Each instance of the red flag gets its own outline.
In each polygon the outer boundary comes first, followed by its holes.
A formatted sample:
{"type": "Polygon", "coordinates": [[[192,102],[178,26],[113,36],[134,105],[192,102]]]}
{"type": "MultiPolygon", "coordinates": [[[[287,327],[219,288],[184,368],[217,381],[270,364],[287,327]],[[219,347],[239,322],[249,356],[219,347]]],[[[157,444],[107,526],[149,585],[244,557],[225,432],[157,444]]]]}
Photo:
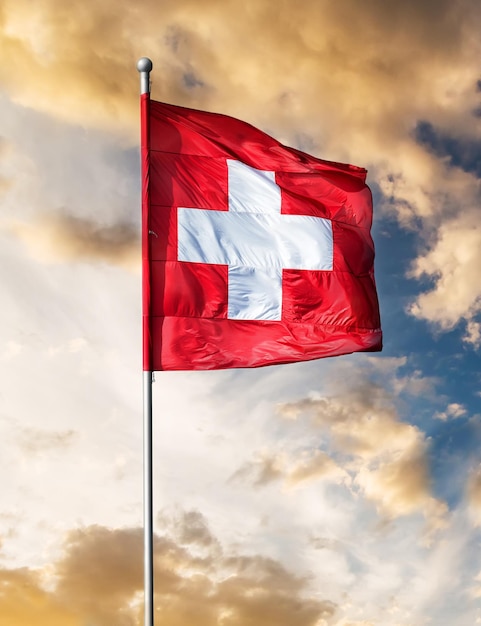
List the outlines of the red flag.
{"type": "Polygon", "coordinates": [[[231,117],[150,101],[148,94],[142,96],[143,128],[143,232],[144,370],[191,370],[254,367],[320,358],[362,351],[380,351],[382,339],[373,270],[374,250],[370,232],[372,217],[372,196],[365,183],[366,171],[358,167],[325,161],[285,146],[250,125],[231,117]]]}

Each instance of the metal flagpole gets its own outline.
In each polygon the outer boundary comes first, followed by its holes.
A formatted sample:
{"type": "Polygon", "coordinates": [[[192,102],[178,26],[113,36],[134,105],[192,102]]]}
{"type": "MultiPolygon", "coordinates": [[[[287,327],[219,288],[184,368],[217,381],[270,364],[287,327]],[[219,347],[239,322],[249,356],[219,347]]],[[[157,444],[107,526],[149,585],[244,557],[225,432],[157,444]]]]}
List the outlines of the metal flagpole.
{"type": "Polygon", "coordinates": [[[153,375],[151,359],[150,330],[150,271],[148,243],[148,225],[147,221],[149,209],[149,124],[148,109],[150,97],[150,74],[153,65],[150,59],[143,57],[137,62],[137,69],[140,74],[141,114],[141,165],[142,187],[142,261],[143,283],[143,431],[143,506],[144,528],[144,626],[154,626],[154,583],[153,560],[153,496],[152,411],[152,391],[153,375]]]}
{"type": "Polygon", "coordinates": [[[154,626],[154,583],[153,560],[153,491],[152,450],[152,371],[144,371],[143,400],[144,427],[143,442],[143,488],[144,510],[144,626],[154,626]]]}

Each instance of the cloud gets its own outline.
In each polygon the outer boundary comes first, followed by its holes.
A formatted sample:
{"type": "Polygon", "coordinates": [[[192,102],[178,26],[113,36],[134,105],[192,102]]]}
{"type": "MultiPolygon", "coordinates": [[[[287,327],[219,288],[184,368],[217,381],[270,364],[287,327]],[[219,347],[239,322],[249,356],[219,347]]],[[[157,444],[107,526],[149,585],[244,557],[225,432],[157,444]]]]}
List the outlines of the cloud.
{"type": "Polygon", "coordinates": [[[302,450],[290,456],[285,453],[278,454],[260,453],[253,460],[246,463],[233,474],[230,480],[234,482],[239,481],[247,482],[256,487],[262,487],[277,481],[282,481],[286,487],[291,488],[322,479],[338,482],[349,477],[347,473],[327,454],[321,450],[302,450]]]}
{"type": "MultiPolygon", "coordinates": [[[[294,576],[275,561],[261,556],[245,556],[233,553],[199,559],[189,552],[190,539],[183,545],[166,536],[156,536],[155,545],[156,618],[172,626],[186,626],[194,622],[200,626],[223,623],[227,626],[290,626],[294,623],[304,626],[313,626],[333,617],[337,608],[332,602],[311,598],[306,594],[307,581],[294,576]]],[[[85,624],[131,626],[141,624],[142,556],[142,530],[134,528],[119,529],[91,526],[70,533],[66,540],[63,555],[57,562],[42,570],[0,570],[0,612],[6,623],[24,626],[35,622],[41,626],[81,626],[85,624]]],[[[187,514],[184,523],[194,520],[194,526],[199,524],[199,514],[187,514]]]]}
{"type": "Polygon", "coordinates": [[[310,453],[301,453],[299,460],[296,461],[290,470],[286,478],[288,486],[295,486],[320,479],[326,477],[337,480],[347,477],[347,473],[338,466],[331,457],[321,450],[315,450],[310,453]]]}
{"type": "Polygon", "coordinates": [[[40,574],[25,568],[18,570],[0,570],[0,608],[2,616],[6,623],[18,626],[28,626],[33,623],[43,626],[81,626],[81,621],[75,615],[75,611],[56,599],[54,595],[42,587],[40,574]]]}
{"type": "Polygon", "coordinates": [[[267,453],[259,453],[257,458],[246,463],[233,474],[230,479],[232,481],[246,481],[256,486],[262,486],[278,480],[282,478],[284,473],[283,466],[283,460],[278,456],[267,453]]]}
{"type": "Polygon", "coordinates": [[[34,454],[55,449],[64,449],[70,446],[78,434],[74,430],[56,431],[52,431],[30,428],[23,428],[18,435],[18,444],[24,453],[34,454]]]}
{"type": "Polygon", "coordinates": [[[433,286],[417,298],[410,308],[410,313],[418,318],[427,320],[443,330],[450,330],[461,320],[466,321],[465,341],[477,347],[481,345],[479,324],[476,318],[481,312],[481,289],[478,278],[478,273],[481,262],[481,232],[478,211],[469,210],[462,215],[447,221],[440,226],[437,239],[431,248],[415,261],[410,275],[418,279],[427,277],[433,282],[433,286]]]}
{"type": "MultiPolygon", "coordinates": [[[[0,167],[9,155],[11,151],[11,145],[9,141],[4,137],[0,136],[0,167]]],[[[4,174],[0,172],[0,197],[6,193],[10,188],[12,184],[11,177],[4,174]]]]}
{"type": "MultiPolygon", "coordinates": [[[[392,384],[394,393],[399,394],[403,392],[412,396],[436,397],[435,388],[440,382],[438,378],[424,376],[420,370],[414,370],[412,373],[406,376],[399,376],[394,379],[392,384]]],[[[382,359],[380,364],[382,367],[382,359]]]]}
{"type": "Polygon", "coordinates": [[[468,477],[466,488],[466,496],[469,508],[474,522],[477,526],[481,526],[481,465],[471,471],[468,477]]]}
{"type": "Polygon", "coordinates": [[[329,434],[336,449],[343,453],[367,459],[376,458],[384,454],[391,454],[397,450],[403,450],[415,447],[422,435],[416,427],[398,420],[396,411],[387,392],[373,383],[367,382],[363,385],[358,384],[355,389],[348,391],[342,396],[309,397],[295,402],[281,405],[279,411],[281,415],[291,419],[296,419],[303,413],[311,417],[311,425],[317,428],[329,427],[329,434]]]}
{"type": "Polygon", "coordinates": [[[158,521],[177,542],[183,545],[189,546],[191,550],[195,548],[208,548],[213,553],[216,548],[220,548],[220,544],[211,531],[204,516],[198,511],[193,510],[189,511],[182,511],[170,519],[164,515],[160,515],[158,521]]]}
{"type": "MultiPolygon", "coordinates": [[[[134,62],[145,53],[154,58],[153,97],[182,105],[228,113],[254,123],[284,141],[333,160],[348,161],[368,166],[381,194],[376,209],[394,213],[400,222],[435,244],[414,263],[412,277],[430,276],[436,286],[418,297],[409,312],[446,330],[461,320],[467,321],[465,341],[476,346],[480,344],[479,307],[480,293],[471,269],[478,265],[479,235],[472,232],[479,203],[479,186],[475,175],[441,155],[436,154],[415,135],[421,123],[450,137],[480,139],[481,131],[474,121],[481,100],[478,88],[480,45],[476,26],[481,18],[481,6],[470,0],[413,2],[347,0],[340,5],[324,0],[276,3],[271,0],[250,1],[241,8],[231,0],[196,2],[142,0],[138,2],[86,2],[67,7],[59,0],[38,0],[33,11],[29,0],[5,0],[0,15],[0,44],[3,56],[0,85],[14,102],[82,127],[108,129],[132,143],[138,143],[138,78],[134,62]],[[470,259],[456,254],[461,248],[472,251],[470,259]]],[[[101,243],[102,255],[112,256],[101,243]]]]}
{"type": "Polygon", "coordinates": [[[451,403],[447,405],[445,410],[434,414],[434,418],[442,421],[446,421],[450,419],[457,419],[466,415],[467,412],[465,407],[459,403],[451,403]]]}
{"type": "Polygon", "coordinates": [[[5,60],[0,71],[0,82],[17,101],[71,120],[101,124],[135,123],[137,83],[135,60],[146,53],[154,58],[154,85],[157,96],[180,104],[193,103],[212,108],[253,111],[266,120],[277,117],[290,128],[292,114],[318,130],[320,115],[328,116],[335,132],[343,119],[349,126],[342,135],[358,146],[373,134],[381,147],[383,137],[404,134],[407,125],[415,123],[423,111],[435,111],[434,122],[443,121],[445,125],[463,123],[453,115],[453,101],[474,106],[477,97],[474,89],[478,73],[472,37],[478,7],[467,0],[418,3],[371,0],[361,6],[353,0],[338,6],[326,1],[286,2],[281,7],[269,0],[246,3],[241,9],[231,0],[221,3],[212,0],[203,3],[166,1],[160,6],[153,0],[144,0],[134,5],[125,0],[119,3],[90,1],[67,9],[60,0],[39,0],[33,12],[28,0],[8,0],[3,3],[2,48],[5,60]]]}
{"type": "Polygon", "coordinates": [[[447,507],[445,503],[435,498],[432,493],[427,452],[428,444],[424,435],[418,428],[400,420],[392,398],[386,390],[366,381],[363,385],[359,384],[357,388],[346,390],[339,396],[311,397],[279,406],[279,414],[289,420],[300,420],[310,428],[313,439],[318,441],[320,436],[327,440],[335,460],[351,476],[352,484],[369,500],[375,504],[379,513],[389,519],[422,512],[427,521],[428,529],[437,530],[444,527],[446,521],[447,507]]]}
{"type": "Polygon", "coordinates": [[[134,269],[140,269],[140,242],[138,229],[131,224],[123,223],[106,226],[92,220],[78,217],[60,211],[56,213],[49,213],[28,222],[10,224],[6,227],[26,245],[28,249],[36,258],[46,262],[66,262],[70,261],[91,262],[102,262],[134,269]]]}

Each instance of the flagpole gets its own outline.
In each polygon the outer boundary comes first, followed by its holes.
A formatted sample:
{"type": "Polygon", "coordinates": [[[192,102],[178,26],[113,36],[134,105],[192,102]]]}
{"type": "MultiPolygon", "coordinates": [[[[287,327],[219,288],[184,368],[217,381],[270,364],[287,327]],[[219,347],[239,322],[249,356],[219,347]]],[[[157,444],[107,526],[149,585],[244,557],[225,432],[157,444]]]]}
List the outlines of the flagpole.
{"type": "Polygon", "coordinates": [[[153,65],[150,59],[143,57],[136,63],[140,76],[141,114],[141,168],[142,190],[142,305],[143,327],[143,512],[144,534],[144,626],[154,626],[154,584],[153,551],[153,483],[152,424],[152,392],[153,372],[151,354],[150,312],[150,259],[148,235],[149,229],[148,221],[150,204],[149,181],[150,142],[149,132],[150,74],[153,65]]]}

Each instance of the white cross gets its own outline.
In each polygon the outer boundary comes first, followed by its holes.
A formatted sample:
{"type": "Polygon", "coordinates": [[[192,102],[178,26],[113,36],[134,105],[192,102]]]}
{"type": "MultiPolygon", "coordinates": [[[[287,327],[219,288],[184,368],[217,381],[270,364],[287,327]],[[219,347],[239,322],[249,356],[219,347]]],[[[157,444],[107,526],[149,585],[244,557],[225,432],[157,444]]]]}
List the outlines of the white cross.
{"type": "Polygon", "coordinates": [[[240,320],[280,320],[282,311],[282,269],[315,270],[333,270],[333,247],[332,222],[328,219],[309,216],[281,214],[281,191],[275,180],[275,172],[258,170],[234,160],[227,160],[228,172],[228,211],[220,211],[178,207],[178,260],[187,262],[228,265],[228,318],[240,320]]]}

